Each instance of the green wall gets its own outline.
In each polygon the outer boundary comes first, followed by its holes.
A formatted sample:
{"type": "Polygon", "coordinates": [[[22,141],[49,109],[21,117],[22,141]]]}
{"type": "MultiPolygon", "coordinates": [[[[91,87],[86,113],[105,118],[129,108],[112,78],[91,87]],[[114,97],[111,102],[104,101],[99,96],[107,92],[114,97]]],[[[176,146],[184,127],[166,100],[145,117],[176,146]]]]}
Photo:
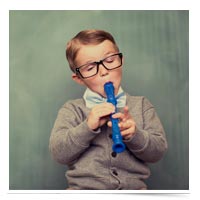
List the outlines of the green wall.
{"type": "Polygon", "coordinates": [[[172,189],[180,190],[189,188],[189,77],[189,11],[184,11],[10,11],[9,35],[10,49],[10,112],[9,119],[10,123],[9,148],[9,189],[40,189],[66,189],[67,183],[64,175],[67,168],[55,162],[51,157],[48,147],[50,133],[57,115],[58,110],[65,101],[83,96],[84,89],[71,80],[71,73],[65,58],[65,43],[81,30],[93,28],[104,29],[112,33],[125,57],[123,80],[123,88],[132,95],[144,95],[154,104],[164,126],[169,144],[169,148],[163,159],[155,164],[151,164],[152,175],[147,182],[149,189],[172,189]]]}

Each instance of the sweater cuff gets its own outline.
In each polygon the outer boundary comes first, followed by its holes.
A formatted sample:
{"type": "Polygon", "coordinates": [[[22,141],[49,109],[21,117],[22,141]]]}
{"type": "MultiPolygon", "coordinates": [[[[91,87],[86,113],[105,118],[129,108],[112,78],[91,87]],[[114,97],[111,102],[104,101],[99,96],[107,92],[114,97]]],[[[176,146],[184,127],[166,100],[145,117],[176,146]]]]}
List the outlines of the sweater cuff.
{"type": "Polygon", "coordinates": [[[100,132],[100,128],[96,130],[95,131],[90,129],[87,124],[87,120],[84,121],[76,127],[74,128],[73,133],[71,136],[71,138],[75,144],[76,144],[83,147],[88,147],[92,139],[94,139],[100,132]]]}
{"type": "Polygon", "coordinates": [[[142,130],[136,127],[135,134],[133,137],[128,140],[124,140],[124,142],[131,151],[138,152],[143,151],[143,149],[145,149],[148,143],[149,139],[149,137],[146,131],[144,130],[142,130]]]}

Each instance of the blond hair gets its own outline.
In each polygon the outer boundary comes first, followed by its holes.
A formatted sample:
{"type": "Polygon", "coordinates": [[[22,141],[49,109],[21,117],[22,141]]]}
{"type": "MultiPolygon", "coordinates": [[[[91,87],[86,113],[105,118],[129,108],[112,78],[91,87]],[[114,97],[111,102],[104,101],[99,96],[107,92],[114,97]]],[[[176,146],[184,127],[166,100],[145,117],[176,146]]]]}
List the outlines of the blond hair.
{"type": "Polygon", "coordinates": [[[66,52],[66,57],[68,61],[70,67],[73,72],[74,72],[76,65],[76,60],[77,54],[82,44],[83,45],[92,45],[99,44],[106,40],[108,40],[112,42],[117,51],[119,51],[119,49],[112,35],[109,33],[103,30],[98,30],[92,29],[94,30],[84,30],[80,32],[73,38],[67,43],[66,52]]]}

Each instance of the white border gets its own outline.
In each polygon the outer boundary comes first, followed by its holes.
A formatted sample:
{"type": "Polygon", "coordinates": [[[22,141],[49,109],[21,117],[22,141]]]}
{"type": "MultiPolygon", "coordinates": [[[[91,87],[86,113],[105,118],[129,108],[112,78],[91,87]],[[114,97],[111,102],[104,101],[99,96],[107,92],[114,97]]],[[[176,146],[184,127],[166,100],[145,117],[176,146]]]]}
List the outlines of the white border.
{"type": "Polygon", "coordinates": [[[121,193],[130,194],[164,194],[168,193],[173,194],[190,194],[190,191],[188,190],[9,190],[8,194],[29,194],[33,193],[48,194],[58,193],[61,194],[77,194],[75,193],[82,194],[119,194],[123,194],[121,193]]]}
{"type": "MultiPolygon", "coordinates": [[[[195,180],[199,181],[199,168],[197,162],[199,158],[198,154],[199,139],[198,141],[199,129],[194,128],[199,124],[197,117],[191,120],[191,116],[199,109],[194,106],[200,99],[198,94],[199,76],[194,66],[199,67],[199,50],[195,49],[196,46],[200,47],[198,39],[200,35],[199,30],[195,28],[199,26],[197,20],[199,18],[199,7],[196,1],[176,0],[144,0],[132,1],[128,0],[118,1],[111,1],[103,0],[99,1],[85,0],[84,1],[78,0],[74,0],[66,3],[67,0],[10,0],[1,0],[0,3],[0,70],[0,90],[1,94],[0,99],[0,145],[1,150],[0,151],[1,164],[0,175],[0,196],[4,198],[16,199],[16,195],[22,199],[23,199],[23,194],[47,194],[73,194],[75,191],[52,190],[9,190],[9,167],[8,163],[9,159],[9,102],[9,10],[64,10],[62,9],[71,10],[146,10],[190,10],[190,126],[190,133],[194,133],[198,135],[194,137],[190,137],[190,190],[158,190],[136,191],[94,191],[76,191],[76,192],[81,194],[116,193],[114,194],[123,193],[129,193],[152,194],[157,193],[159,194],[164,193],[164,194],[168,193],[177,194],[177,193],[186,194],[190,193],[189,198],[198,198],[199,194],[199,187],[195,180]]],[[[188,198],[188,194],[182,198],[188,198]]]]}
{"type": "Polygon", "coordinates": [[[98,10],[130,10],[128,9],[135,10],[177,10],[175,9],[182,10],[188,10],[191,6],[193,4],[193,0],[188,1],[186,0],[130,0],[117,1],[115,0],[100,0],[102,1],[86,0],[82,1],[82,0],[65,1],[61,0],[19,0],[3,0],[4,2],[1,1],[1,7],[8,10],[64,10],[98,10]]]}

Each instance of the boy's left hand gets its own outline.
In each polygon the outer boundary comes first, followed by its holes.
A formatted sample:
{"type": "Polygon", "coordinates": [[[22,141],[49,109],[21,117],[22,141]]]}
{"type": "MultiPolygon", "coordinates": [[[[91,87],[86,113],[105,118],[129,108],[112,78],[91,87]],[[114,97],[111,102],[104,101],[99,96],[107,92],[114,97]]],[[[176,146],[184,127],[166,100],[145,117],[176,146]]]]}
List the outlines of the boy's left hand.
{"type": "MultiPolygon", "coordinates": [[[[111,116],[114,118],[118,118],[119,120],[119,124],[118,124],[121,131],[121,133],[122,137],[126,140],[131,138],[135,133],[135,126],[136,126],[135,122],[133,118],[130,114],[129,111],[128,106],[125,106],[124,109],[124,113],[116,113],[111,116]]],[[[110,120],[107,124],[110,127],[112,127],[112,124],[110,120]]]]}

